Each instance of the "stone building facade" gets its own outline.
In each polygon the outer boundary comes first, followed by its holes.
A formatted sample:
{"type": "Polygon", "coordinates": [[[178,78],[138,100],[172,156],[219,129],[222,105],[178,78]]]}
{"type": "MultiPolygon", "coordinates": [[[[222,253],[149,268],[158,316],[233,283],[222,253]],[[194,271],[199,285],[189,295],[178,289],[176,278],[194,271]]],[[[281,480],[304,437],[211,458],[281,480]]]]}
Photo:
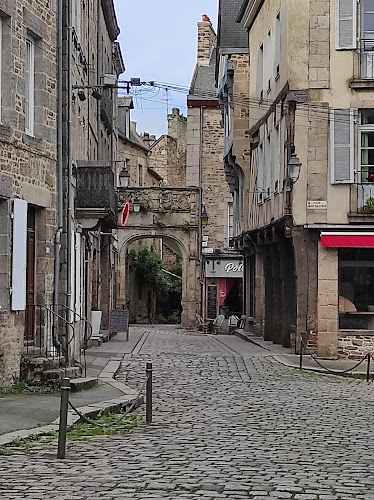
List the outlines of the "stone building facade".
{"type": "Polygon", "coordinates": [[[152,160],[151,158],[152,165],[157,172],[162,176],[164,185],[175,187],[184,187],[186,182],[186,140],[187,118],[180,114],[179,108],[173,108],[172,112],[168,117],[168,133],[162,136],[151,144],[152,160]]]}
{"type": "Polygon", "coordinates": [[[374,291],[372,287],[372,182],[374,175],[371,151],[373,112],[371,99],[374,77],[372,69],[370,2],[346,0],[282,0],[276,1],[246,0],[237,10],[239,23],[249,34],[250,71],[248,94],[244,100],[234,95],[234,101],[247,104],[250,110],[248,145],[250,149],[250,166],[237,173],[233,170],[227,172],[229,183],[233,174],[244,197],[243,207],[237,207],[236,219],[242,220],[242,227],[236,228],[235,241],[245,259],[247,300],[246,305],[247,329],[262,334],[267,339],[285,345],[294,345],[298,350],[307,345],[321,356],[358,358],[373,348],[373,303],[374,291]]]}
{"type": "Polygon", "coordinates": [[[1,76],[0,179],[0,387],[9,385],[14,377],[19,376],[20,359],[24,349],[24,342],[30,341],[30,312],[26,305],[52,300],[54,269],[54,239],[56,228],[56,142],[57,88],[56,33],[57,13],[56,2],[14,0],[0,0],[1,76]]]}
{"type": "Polygon", "coordinates": [[[222,118],[215,83],[217,38],[209,18],[203,15],[203,20],[198,23],[198,38],[197,61],[187,101],[188,106],[187,129],[187,156],[186,181],[188,186],[198,186],[202,192],[201,221],[201,246],[199,250],[201,257],[202,300],[201,313],[203,317],[212,320],[220,313],[235,313],[240,316],[242,309],[242,273],[240,263],[240,257],[235,250],[230,248],[230,234],[233,222],[232,216],[233,198],[226,180],[223,161],[224,149],[224,132],[222,128],[222,118]],[[236,269],[236,274],[231,274],[226,271],[226,264],[236,269]],[[205,225],[207,215],[209,220],[205,225]]]}
{"type": "Polygon", "coordinates": [[[67,364],[81,363],[92,309],[102,309],[104,327],[108,325],[109,310],[115,306],[115,283],[117,254],[115,233],[111,234],[117,223],[117,205],[115,191],[115,161],[116,155],[115,104],[118,76],[124,69],[119,47],[115,41],[119,32],[112,0],[86,3],[80,0],[32,1],[17,0],[13,2],[0,0],[1,79],[0,170],[0,325],[0,386],[9,385],[20,373],[20,361],[24,354],[42,354],[60,360],[63,355],[67,364]]]}

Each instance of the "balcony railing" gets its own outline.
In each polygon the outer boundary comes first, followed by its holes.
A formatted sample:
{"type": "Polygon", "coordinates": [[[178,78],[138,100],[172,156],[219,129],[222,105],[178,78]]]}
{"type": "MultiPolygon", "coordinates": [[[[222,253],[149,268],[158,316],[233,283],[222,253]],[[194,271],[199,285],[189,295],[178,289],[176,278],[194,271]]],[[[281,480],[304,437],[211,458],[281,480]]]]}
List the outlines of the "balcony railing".
{"type": "Polygon", "coordinates": [[[117,200],[114,181],[114,174],[111,165],[98,165],[97,163],[85,162],[80,162],[77,168],[77,184],[76,207],[81,211],[81,216],[85,209],[95,210],[99,216],[102,214],[102,218],[109,218],[116,222],[117,214],[117,200]]]}
{"type": "Polygon", "coordinates": [[[374,183],[369,182],[363,183],[351,184],[350,195],[350,214],[374,215],[374,183]]]}
{"type": "Polygon", "coordinates": [[[364,79],[374,79],[374,40],[362,39],[360,42],[360,77],[364,79]]]}

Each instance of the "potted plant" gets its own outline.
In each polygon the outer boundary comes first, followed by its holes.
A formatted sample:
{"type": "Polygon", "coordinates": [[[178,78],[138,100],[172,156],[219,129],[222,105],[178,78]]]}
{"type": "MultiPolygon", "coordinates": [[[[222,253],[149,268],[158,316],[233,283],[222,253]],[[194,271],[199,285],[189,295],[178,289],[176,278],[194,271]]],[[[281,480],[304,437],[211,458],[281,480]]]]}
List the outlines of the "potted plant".
{"type": "Polygon", "coordinates": [[[367,199],[363,208],[364,213],[367,214],[374,214],[374,198],[372,197],[371,197],[367,199]]]}

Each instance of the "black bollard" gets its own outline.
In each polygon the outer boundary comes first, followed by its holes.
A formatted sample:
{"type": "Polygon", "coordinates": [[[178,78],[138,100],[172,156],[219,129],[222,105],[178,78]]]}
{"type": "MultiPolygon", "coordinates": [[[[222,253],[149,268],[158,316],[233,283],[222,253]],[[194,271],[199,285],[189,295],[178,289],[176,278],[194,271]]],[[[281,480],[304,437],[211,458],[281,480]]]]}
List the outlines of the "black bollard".
{"type": "Polygon", "coordinates": [[[57,459],[65,459],[66,443],[67,423],[68,411],[68,407],[70,387],[70,378],[63,378],[61,382],[61,399],[60,412],[59,429],[58,444],[58,448],[57,459]]]}
{"type": "Polygon", "coordinates": [[[148,362],[146,364],[146,421],[148,424],[152,423],[152,375],[152,363],[148,362]]]}
{"type": "Polygon", "coordinates": [[[367,379],[366,379],[368,383],[370,380],[370,365],[371,357],[370,353],[368,353],[367,358],[367,379]]]}

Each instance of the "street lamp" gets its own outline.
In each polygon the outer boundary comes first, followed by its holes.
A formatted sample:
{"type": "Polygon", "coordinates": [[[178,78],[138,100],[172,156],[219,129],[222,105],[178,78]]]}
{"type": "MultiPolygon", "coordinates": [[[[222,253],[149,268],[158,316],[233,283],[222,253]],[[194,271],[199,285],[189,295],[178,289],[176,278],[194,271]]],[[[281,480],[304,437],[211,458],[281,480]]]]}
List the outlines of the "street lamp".
{"type": "Polygon", "coordinates": [[[138,200],[134,200],[134,202],[132,204],[133,210],[135,214],[138,214],[140,212],[141,206],[140,202],[138,200]]]}
{"type": "Polygon", "coordinates": [[[208,216],[205,205],[203,203],[201,213],[201,221],[202,227],[205,227],[207,225],[208,221],[208,216]]]}
{"type": "Polygon", "coordinates": [[[288,175],[290,179],[292,184],[293,184],[297,181],[299,177],[302,164],[295,152],[293,152],[290,159],[288,163],[288,175]]]}
{"type": "Polygon", "coordinates": [[[119,187],[127,188],[129,186],[130,174],[127,169],[126,166],[124,166],[119,175],[119,187]]]}

